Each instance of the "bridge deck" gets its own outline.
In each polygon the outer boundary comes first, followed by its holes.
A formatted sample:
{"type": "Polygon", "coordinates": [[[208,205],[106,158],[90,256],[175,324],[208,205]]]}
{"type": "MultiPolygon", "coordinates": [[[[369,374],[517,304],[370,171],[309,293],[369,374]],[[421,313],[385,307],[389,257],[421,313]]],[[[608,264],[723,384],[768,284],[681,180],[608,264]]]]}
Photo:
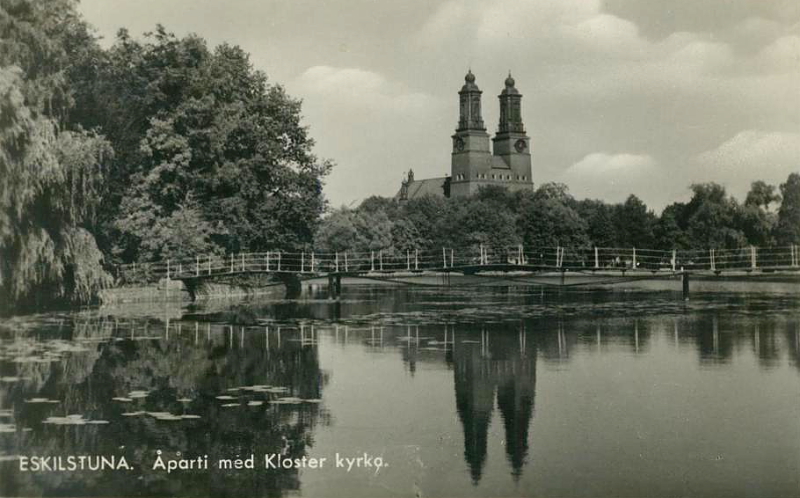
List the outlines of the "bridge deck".
{"type": "Polygon", "coordinates": [[[118,265],[117,270],[118,281],[155,281],[168,278],[194,284],[211,279],[230,279],[249,275],[298,276],[302,279],[324,277],[396,277],[429,274],[501,275],[510,279],[516,275],[545,276],[549,274],[572,279],[580,275],[590,279],[619,277],[663,279],[689,274],[705,277],[754,277],[779,273],[796,274],[800,271],[800,248],[793,246],[778,248],[743,248],[731,250],[685,251],[666,251],[630,248],[569,249],[564,247],[524,249],[520,246],[502,251],[483,246],[464,249],[444,248],[440,251],[422,251],[351,253],[288,253],[284,252],[246,253],[223,256],[210,255],[140,264],[118,265]]]}

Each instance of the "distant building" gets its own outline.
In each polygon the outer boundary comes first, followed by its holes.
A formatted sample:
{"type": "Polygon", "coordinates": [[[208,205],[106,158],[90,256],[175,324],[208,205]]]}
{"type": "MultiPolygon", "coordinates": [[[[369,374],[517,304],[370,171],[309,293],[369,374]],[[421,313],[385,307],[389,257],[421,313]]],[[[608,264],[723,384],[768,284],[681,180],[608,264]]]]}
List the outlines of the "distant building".
{"type": "Polygon", "coordinates": [[[465,77],[465,83],[459,92],[460,102],[460,114],[458,126],[452,138],[451,173],[449,177],[415,180],[413,171],[409,171],[396,197],[402,201],[430,194],[447,197],[462,197],[474,194],[481,186],[492,185],[504,186],[510,190],[529,190],[533,189],[530,147],[530,139],[525,133],[521,112],[521,95],[515,87],[515,80],[509,75],[505,82],[505,87],[499,96],[500,110],[499,127],[490,150],[490,137],[485,128],[481,112],[481,91],[475,83],[475,76],[469,71],[465,77]]]}

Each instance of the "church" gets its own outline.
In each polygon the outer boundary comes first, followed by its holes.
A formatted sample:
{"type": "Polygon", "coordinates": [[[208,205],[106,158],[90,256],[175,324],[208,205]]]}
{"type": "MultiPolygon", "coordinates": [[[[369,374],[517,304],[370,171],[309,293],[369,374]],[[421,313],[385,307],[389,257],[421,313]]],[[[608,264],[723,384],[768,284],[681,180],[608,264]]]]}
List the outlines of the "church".
{"type": "Polygon", "coordinates": [[[522,120],[521,105],[522,96],[515,87],[515,80],[509,75],[505,81],[505,87],[499,95],[500,115],[497,134],[491,140],[483,121],[481,109],[481,91],[475,82],[476,78],[470,70],[465,77],[465,83],[459,92],[460,110],[458,125],[452,139],[451,171],[450,176],[418,180],[414,178],[413,171],[409,171],[396,198],[402,201],[428,195],[451,197],[464,197],[474,194],[483,186],[493,185],[505,187],[512,190],[533,190],[531,171],[530,138],[526,135],[522,120]]]}

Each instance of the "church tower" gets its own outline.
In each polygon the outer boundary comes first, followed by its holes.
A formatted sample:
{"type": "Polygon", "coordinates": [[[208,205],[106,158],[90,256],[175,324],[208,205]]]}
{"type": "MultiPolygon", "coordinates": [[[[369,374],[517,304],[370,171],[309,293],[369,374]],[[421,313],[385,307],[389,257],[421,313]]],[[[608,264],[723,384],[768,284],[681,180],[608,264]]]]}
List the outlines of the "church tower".
{"type": "Polygon", "coordinates": [[[481,114],[481,91],[475,83],[475,77],[470,70],[465,77],[465,83],[459,92],[460,106],[460,113],[458,126],[454,135],[451,162],[450,197],[458,197],[472,195],[484,186],[492,185],[504,187],[510,190],[531,190],[533,186],[531,175],[530,139],[526,134],[522,119],[521,104],[522,96],[516,88],[514,79],[509,75],[505,82],[505,87],[499,96],[500,106],[500,118],[497,134],[492,140],[492,148],[481,114]]]}
{"type": "Polygon", "coordinates": [[[521,104],[522,96],[515,86],[515,81],[509,72],[504,88],[499,96],[500,114],[498,129],[491,146],[482,115],[481,102],[482,92],[475,82],[475,76],[470,69],[464,78],[465,82],[459,93],[459,118],[457,127],[452,137],[451,176],[415,180],[411,171],[396,195],[398,200],[408,200],[427,195],[450,197],[464,197],[477,193],[480,188],[487,186],[503,187],[510,191],[533,190],[530,144],[530,139],[526,134],[522,118],[521,104]]]}
{"type": "Polygon", "coordinates": [[[495,167],[500,167],[504,165],[512,171],[512,179],[516,182],[531,183],[531,170],[530,139],[525,133],[524,125],[522,120],[521,105],[522,96],[515,87],[515,82],[510,73],[505,81],[505,87],[499,96],[500,108],[500,117],[498,131],[493,141],[493,155],[501,159],[502,163],[498,162],[495,167]]]}
{"type": "Polygon", "coordinates": [[[470,186],[471,181],[486,173],[491,166],[490,140],[481,115],[481,91],[475,82],[475,77],[470,69],[465,77],[465,83],[459,92],[460,112],[458,126],[455,133],[452,137],[453,141],[452,150],[450,196],[455,197],[468,195],[473,192],[470,186]]]}

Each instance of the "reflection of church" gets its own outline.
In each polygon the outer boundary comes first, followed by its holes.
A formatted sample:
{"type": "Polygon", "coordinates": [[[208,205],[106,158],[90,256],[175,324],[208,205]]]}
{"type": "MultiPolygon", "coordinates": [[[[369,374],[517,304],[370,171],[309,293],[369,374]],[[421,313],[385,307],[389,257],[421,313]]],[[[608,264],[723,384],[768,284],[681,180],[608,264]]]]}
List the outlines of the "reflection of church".
{"type": "Polygon", "coordinates": [[[469,71],[465,78],[465,83],[459,92],[460,102],[460,115],[457,129],[452,137],[451,176],[419,180],[415,179],[413,171],[409,171],[397,195],[401,201],[429,195],[449,197],[462,197],[476,193],[480,187],[490,185],[502,186],[512,190],[528,190],[533,188],[531,173],[530,139],[526,136],[521,114],[521,95],[515,87],[515,80],[509,75],[505,82],[505,87],[499,96],[500,106],[500,116],[498,130],[492,141],[493,145],[490,151],[490,136],[486,131],[481,112],[481,91],[475,83],[475,76],[469,71]]]}
{"type": "Polygon", "coordinates": [[[499,330],[491,334],[485,331],[481,333],[480,344],[456,343],[453,354],[457,411],[463,427],[465,448],[464,453],[473,482],[477,484],[481,477],[487,454],[487,437],[496,401],[505,431],[504,443],[507,458],[511,466],[511,473],[515,480],[520,477],[528,452],[529,427],[533,416],[536,378],[536,345],[528,347],[525,332],[515,334],[499,330]]]}

